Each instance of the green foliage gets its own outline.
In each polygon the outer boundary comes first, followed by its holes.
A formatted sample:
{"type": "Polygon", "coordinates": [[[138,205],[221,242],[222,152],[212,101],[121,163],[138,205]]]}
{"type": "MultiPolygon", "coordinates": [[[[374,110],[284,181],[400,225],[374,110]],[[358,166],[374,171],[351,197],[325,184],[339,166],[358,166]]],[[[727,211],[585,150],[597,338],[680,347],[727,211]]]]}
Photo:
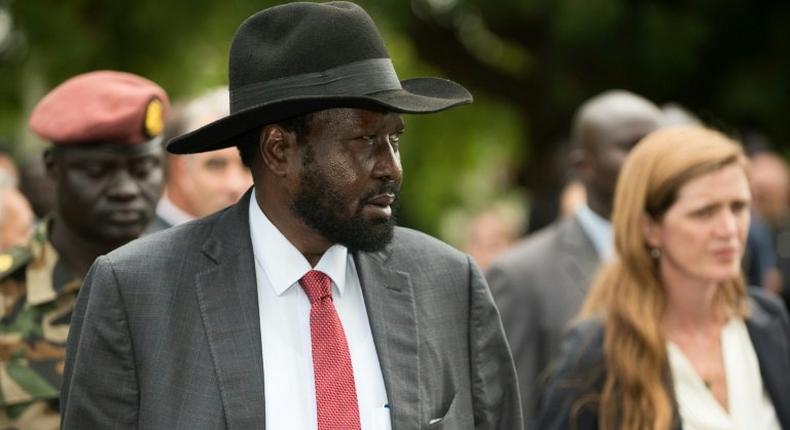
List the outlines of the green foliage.
{"type": "MultiPolygon", "coordinates": [[[[520,137],[523,133],[516,112],[501,103],[475,93],[475,103],[432,115],[412,115],[406,118],[406,130],[401,146],[401,154],[404,171],[404,183],[402,189],[400,224],[436,234],[440,233],[442,217],[451,209],[479,207],[507,189],[512,182],[509,175],[517,169],[520,152],[520,137]]],[[[387,20],[380,27],[401,79],[422,76],[441,76],[442,72],[426,66],[418,57],[411,40],[394,30],[387,20]]]]}
{"type": "MultiPolygon", "coordinates": [[[[460,81],[474,92],[477,103],[437,115],[407,118],[408,130],[402,150],[406,176],[403,193],[403,222],[436,234],[445,211],[460,207],[475,207],[504,192],[514,184],[513,169],[522,168],[523,184],[536,191],[552,189],[566,172],[558,172],[553,160],[559,142],[567,135],[572,113],[586,98],[612,87],[631,89],[660,103],[679,102],[717,126],[732,130],[756,127],[785,149],[790,141],[790,125],[784,117],[790,109],[790,25],[790,3],[737,0],[676,2],[611,0],[438,0],[359,1],[378,22],[402,78],[436,74],[460,81]]],[[[242,20],[256,11],[279,2],[246,0],[181,2],[154,0],[62,0],[56,3],[39,0],[0,0],[12,12],[14,36],[12,46],[0,55],[0,136],[9,136],[27,150],[35,145],[24,124],[31,107],[48,89],[76,73],[105,68],[133,71],[161,83],[175,100],[226,82],[227,52],[234,31],[242,20]]]]}
{"type": "Polygon", "coordinates": [[[402,161],[405,173],[402,194],[402,217],[406,224],[425,231],[438,232],[442,215],[454,208],[480,208],[508,188],[511,182],[510,174],[517,168],[513,163],[519,151],[517,137],[521,134],[513,111],[489,100],[477,98],[474,108],[465,106],[436,115],[424,117],[410,116],[407,120],[407,130],[402,146],[402,161]]]}
{"type": "MultiPolygon", "coordinates": [[[[0,92],[6,96],[0,104],[0,135],[14,136],[31,151],[37,144],[27,130],[24,120],[38,99],[53,86],[73,75],[93,69],[119,69],[141,74],[161,84],[173,99],[194,95],[207,88],[226,83],[227,53],[235,29],[249,15],[276,2],[241,0],[222,2],[199,0],[188,2],[166,2],[147,0],[105,2],[97,0],[69,0],[58,2],[26,1],[11,3],[16,28],[24,33],[27,43],[17,48],[14,59],[2,64],[5,79],[0,84],[0,92]]],[[[481,201],[497,192],[488,171],[504,172],[504,161],[519,145],[517,121],[511,110],[489,100],[437,115],[407,118],[408,130],[403,147],[403,163],[406,169],[406,181],[403,188],[402,223],[436,233],[441,215],[449,208],[481,201]]],[[[378,22],[402,78],[443,74],[421,63],[411,41],[392,19],[404,20],[409,8],[398,8],[394,14],[374,2],[362,3],[378,22]]],[[[508,182],[501,177],[497,183],[503,186],[508,182]]]]}

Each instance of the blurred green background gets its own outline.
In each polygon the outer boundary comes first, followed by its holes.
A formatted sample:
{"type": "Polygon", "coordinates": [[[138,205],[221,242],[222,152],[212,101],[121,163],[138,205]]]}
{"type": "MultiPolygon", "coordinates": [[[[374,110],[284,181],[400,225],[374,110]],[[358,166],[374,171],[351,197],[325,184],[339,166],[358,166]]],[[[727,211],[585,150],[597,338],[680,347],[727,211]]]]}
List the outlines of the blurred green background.
{"type": "MultiPolygon", "coordinates": [[[[360,0],[380,27],[401,78],[428,75],[443,76],[463,83],[476,96],[475,104],[428,117],[409,116],[402,152],[405,175],[401,223],[435,234],[457,244],[463,240],[457,214],[469,214],[501,201],[551,204],[569,172],[562,159],[573,110],[587,98],[609,88],[627,88],[659,103],[678,102],[713,126],[735,135],[759,130],[783,152],[790,137],[790,24],[790,2],[717,0],[657,1],[619,0],[360,0]]],[[[26,129],[27,114],[46,91],[74,74],[96,69],[115,69],[138,73],[160,83],[174,99],[196,95],[206,88],[226,84],[227,50],[238,23],[256,11],[283,2],[242,0],[211,1],[123,0],[0,0],[0,138],[9,142],[18,157],[39,151],[42,145],[26,129]]]]}

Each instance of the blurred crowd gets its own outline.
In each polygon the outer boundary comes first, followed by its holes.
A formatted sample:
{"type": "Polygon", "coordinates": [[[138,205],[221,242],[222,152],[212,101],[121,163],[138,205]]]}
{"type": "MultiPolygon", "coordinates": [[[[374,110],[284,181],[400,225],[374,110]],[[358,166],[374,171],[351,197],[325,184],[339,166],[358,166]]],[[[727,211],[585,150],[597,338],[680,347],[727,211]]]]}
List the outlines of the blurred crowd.
{"type": "MultiPolygon", "coordinates": [[[[207,215],[235,203],[252,184],[250,172],[242,163],[237,151],[230,148],[205,154],[167,155],[163,161],[165,176],[157,187],[161,189],[161,196],[156,203],[155,216],[144,232],[149,233],[207,215]]],[[[57,184],[48,171],[41,153],[31,154],[20,160],[14,157],[9,143],[0,141],[0,253],[14,247],[25,247],[31,240],[35,224],[45,220],[55,206],[57,184]]],[[[215,88],[193,99],[176,101],[171,108],[160,142],[162,146],[172,137],[192,131],[214,120],[228,115],[228,88],[215,88]]]]}
{"type": "MultiPolygon", "coordinates": [[[[484,270],[503,322],[517,369],[526,428],[568,428],[569,423],[611,423],[614,416],[639,428],[658,428],[649,423],[698,422],[700,428],[734,428],[750,419],[762,419],[766,428],[780,428],[772,405],[777,403],[766,373],[759,339],[753,332],[750,319],[762,312],[771,317],[774,296],[790,305],[790,174],[786,157],[763,138],[725,136],[706,128],[693,114],[674,103],[662,106],[626,90],[609,90],[582,103],[569,127],[568,181],[555,222],[521,238],[523,229],[511,214],[493,207],[479,212],[469,223],[464,248],[484,270]],[[725,395],[729,383],[756,395],[740,411],[737,397],[725,395]],[[707,296],[688,295],[682,288],[695,283],[732,286],[704,292],[707,296]],[[734,358],[742,349],[731,345],[750,341],[758,355],[734,358]],[[739,385],[737,371],[762,380],[763,386],[739,385]],[[718,404],[731,413],[695,415],[694,408],[714,408],[718,404]],[[635,147],[641,149],[640,158],[628,156],[635,147]],[[705,260],[707,251],[714,253],[714,263],[705,260]],[[590,403],[583,400],[591,393],[596,394],[590,403]],[[635,360],[635,371],[624,360],[635,360]],[[684,371],[699,383],[684,379],[684,371]],[[672,370],[669,384],[664,369],[672,370]],[[742,306],[751,302],[751,314],[742,306]],[[686,307],[693,301],[696,313],[686,307]]],[[[93,258],[135,238],[206,216],[235,203],[253,182],[235,147],[191,155],[164,155],[163,146],[172,137],[189,133],[228,114],[228,89],[218,87],[197,98],[161,105],[161,131],[153,123],[151,159],[142,161],[137,151],[115,160],[70,156],[54,137],[45,153],[17,161],[6,144],[0,147],[0,280],[23,266],[67,264],[55,277],[53,298],[68,290],[68,279],[82,280],[93,258]],[[80,183],[69,175],[80,169],[93,179],[125,168],[136,181],[148,180],[149,196],[135,185],[110,190],[92,200],[73,190],[80,183]],[[101,198],[138,207],[113,212],[106,223],[136,227],[118,236],[100,228],[105,219],[89,213],[101,198]],[[48,241],[58,242],[59,261],[45,259],[48,241]],[[51,230],[51,223],[65,226],[66,234],[51,230]],[[74,208],[81,197],[88,206],[74,208]]],[[[31,127],[47,139],[45,127],[31,119],[31,127]]],[[[34,282],[34,270],[29,268],[25,282],[34,282]]]]}
{"type": "Polygon", "coordinates": [[[492,292],[500,310],[517,369],[526,428],[681,428],[707,429],[778,428],[785,418],[786,386],[776,385],[768,368],[785,359],[778,345],[764,347],[773,335],[786,347],[788,340],[787,322],[760,335],[760,319],[781,320],[781,312],[775,308],[781,297],[787,305],[790,295],[787,253],[789,188],[787,160],[762,139],[730,138],[706,128],[693,114],[674,103],[661,107],[634,93],[613,89],[582,103],[570,127],[571,147],[568,163],[572,167],[555,222],[521,238],[509,237],[513,244],[498,256],[476,255],[477,247],[467,248],[484,266],[492,292]],[[749,396],[733,397],[732,392],[751,389],[749,396]],[[747,377],[756,382],[751,386],[738,383],[747,377]]]}

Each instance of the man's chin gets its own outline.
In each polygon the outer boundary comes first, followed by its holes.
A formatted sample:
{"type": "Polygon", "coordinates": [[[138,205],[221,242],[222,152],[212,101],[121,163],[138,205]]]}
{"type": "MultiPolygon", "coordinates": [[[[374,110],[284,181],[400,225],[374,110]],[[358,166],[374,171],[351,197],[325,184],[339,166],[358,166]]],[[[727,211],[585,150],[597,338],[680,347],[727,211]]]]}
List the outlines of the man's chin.
{"type": "Polygon", "coordinates": [[[106,228],[98,234],[102,241],[109,243],[113,243],[119,246],[131,241],[141,236],[144,231],[145,225],[137,225],[114,226],[106,228]]]}
{"type": "Polygon", "coordinates": [[[391,243],[394,236],[394,224],[391,219],[384,221],[380,221],[372,225],[368,225],[364,232],[355,235],[351,240],[347,240],[346,246],[355,250],[367,252],[374,252],[381,251],[391,243]]]}

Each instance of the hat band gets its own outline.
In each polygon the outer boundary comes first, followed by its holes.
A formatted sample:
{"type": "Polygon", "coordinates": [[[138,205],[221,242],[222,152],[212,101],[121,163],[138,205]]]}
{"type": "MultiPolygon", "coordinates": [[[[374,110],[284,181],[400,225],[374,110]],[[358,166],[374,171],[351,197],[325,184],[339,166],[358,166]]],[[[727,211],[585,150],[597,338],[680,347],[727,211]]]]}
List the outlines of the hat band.
{"type": "Polygon", "coordinates": [[[329,69],[324,71],[295,75],[247,85],[230,90],[231,108],[232,113],[254,106],[294,97],[361,96],[388,90],[397,90],[402,88],[390,58],[364,60],[329,69]]]}

